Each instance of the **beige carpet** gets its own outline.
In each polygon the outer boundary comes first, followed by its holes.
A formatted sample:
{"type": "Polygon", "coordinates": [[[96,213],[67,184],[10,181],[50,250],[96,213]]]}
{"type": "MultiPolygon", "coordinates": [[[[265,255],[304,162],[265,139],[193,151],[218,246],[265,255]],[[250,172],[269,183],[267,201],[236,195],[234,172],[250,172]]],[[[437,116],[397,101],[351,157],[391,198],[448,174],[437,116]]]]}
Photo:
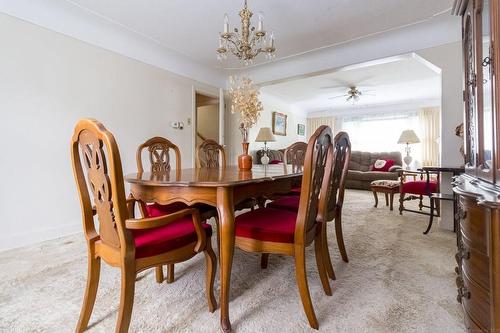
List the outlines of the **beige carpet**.
{"type": "MultiPolygon", "coordinates": [[[[462,314],[456,299],[455,275],[454,270],[455,234],[434,228],[428,236],[421,235],[426,225],[426,217],[409,213],[402,216],[386,207],[373,208],[373,198],[370,192],[348,191],[344,211],[345,239],[351,263],[345,264],[340,260],[332,232],[331,251],[337,278],[332,284],[334,296],[328,297],[323,293],[315,264],[312,248],[308,252],[308,274],[311,293],[321,332],[463,332],[462,314]]],[[[86,277],[86,249],[82,234],[46,242],[35,246],[0,253],[0,332],[73,332],[78,318],[86,277]]],[[[236,250],[232,274],[230,313],[235,332],[310,332],[295,283],[293,258],[271,256],[268,270],[260,270],[259,255],[245,253],[236,250]]],[[[208,312],[204,295],[204,263],[202,255],[176,267],[176,281],[172,284],[156,284],[153,270],[142,273],[138,279],[130,332],[218,332],[219,310],[212,314],[208,312]]],[[[119,271],[103,264],[100,286],[89,332],[114,332],[119,296],[119,271]]]]}

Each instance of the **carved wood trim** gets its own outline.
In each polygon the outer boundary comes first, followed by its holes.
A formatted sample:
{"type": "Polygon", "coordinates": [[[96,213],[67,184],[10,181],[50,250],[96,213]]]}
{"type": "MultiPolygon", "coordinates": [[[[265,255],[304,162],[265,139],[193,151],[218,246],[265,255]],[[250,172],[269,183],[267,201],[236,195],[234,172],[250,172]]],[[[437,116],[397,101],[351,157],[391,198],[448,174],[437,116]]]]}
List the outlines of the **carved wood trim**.
{"type": "Polygon", "coordinates": [[[307,143],[303,142],[296,142],[291,145],[287,147],[284,153],[284,159],[285,171],[286,169],[286,165],[291,164],[292,168],[292,172],[301,172],[303,168],[304,162],[305,157],[307,149],[307,143]],[[290,163],[287,162],[290,161],[290,163]]]}
{"type": "Polygon", "coordinates": [[[219,144],[215,141],[210,139],[205,139],[196,149],[196,164],[197,168],[217,168],[221,167],[224,169],[226,166],[226,159],[225,150],[223,146],[219,144]]]}
{"type": "Polygon", "coordinates": [[[164,173],[170,171],[171,167],[170,162],[170,149],[174,150],[176,161],[176,170],[181,170],[181,156],[179,148],[168,139],[161,137],[153,137],[140,145],[137,150],[136,155],[136,160],[138,173],[143,173],[144,171],[142,160],[142,150],[147,149],[149,154],[150,168],[150,172],[155,173],[164,173]]]}

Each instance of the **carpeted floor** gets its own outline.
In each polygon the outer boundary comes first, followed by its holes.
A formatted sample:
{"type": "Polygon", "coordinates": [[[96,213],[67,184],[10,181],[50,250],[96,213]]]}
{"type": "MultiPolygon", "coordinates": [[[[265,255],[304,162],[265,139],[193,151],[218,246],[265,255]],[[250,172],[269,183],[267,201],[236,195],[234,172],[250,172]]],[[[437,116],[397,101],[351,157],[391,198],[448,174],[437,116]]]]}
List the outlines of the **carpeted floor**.
{"type": "MultiPolygon", "coordinates": [[[[350,263],[344,264],[339,257],[332,226],[330,243],[337,280],[332,283],[333,296],[329,297],[323,293],[316,267],[312,247],[307,251],[309,285],[321,332],[427,332],[431,333],[464,332],[460,307],[456,300],[455,274],[454,270],[455,234],[434,228],[428,236],[423,235],[427,221],[425,216],[408,213],[402,216],[384,206],[373,208],[372,192],[347,191],[344,209],[344,231],[350,263]]],[[[0,253],[0,332],[74,332],[80,309],[86,277],[86,247],[82,234],[42,243],[38,245],[0,253]]],[[[311,332],[296,289],[293,258],[271,256],[268,270],[260,270],[259,256],[236,250],[232,271],[230,312],[234,332],[311,332]]],[[[183,264],[176,265],[176,281],[172,284],[156,284],[152,269],[139,275],[137,285],[130,332],[219,332],[219,309],[212,314],[208,312],[204,294],[204,257],[200,255],[183,264]]],[[[114,332],[119,297],[119,271],[103,264],[100,285],[89,332],[114,332]]],[[[219,290],[217,277],[215,291],[219,290]]]]}

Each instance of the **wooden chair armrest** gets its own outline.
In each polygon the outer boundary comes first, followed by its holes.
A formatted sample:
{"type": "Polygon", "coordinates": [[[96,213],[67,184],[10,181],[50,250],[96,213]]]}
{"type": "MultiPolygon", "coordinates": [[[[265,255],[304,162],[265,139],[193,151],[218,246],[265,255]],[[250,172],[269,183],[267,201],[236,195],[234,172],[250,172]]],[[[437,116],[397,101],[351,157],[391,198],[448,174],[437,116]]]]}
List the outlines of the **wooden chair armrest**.
{"type": "Polygon", "coordinates": [[[195,252],[199,252],[206,247],[206,234],[202,225],[200,214],[198,210],[194,208],[187,208],[174,213],[157,217],[145,218],[138,219],[130,218],[125,221],[126,228],[132,230],[149,229],[167,225],[176,221],[186,216],[191,215],[195,231],[197,235],[197,242],[194,249],[195,252]]]}

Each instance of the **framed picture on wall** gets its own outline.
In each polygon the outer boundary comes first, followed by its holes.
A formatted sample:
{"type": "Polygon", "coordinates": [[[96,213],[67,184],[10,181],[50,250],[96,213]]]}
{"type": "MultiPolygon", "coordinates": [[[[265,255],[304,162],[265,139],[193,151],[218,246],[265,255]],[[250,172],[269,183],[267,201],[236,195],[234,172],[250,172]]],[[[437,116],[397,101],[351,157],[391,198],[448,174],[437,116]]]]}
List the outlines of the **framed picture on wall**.
{"type": "Polygon", "coordinates": [[[286,136],[287,135],[286,131],[287,127],[287,115],[277,112],[273,112],[272,115],[272,128],[273,134],[278,135],[286,136]]]}
{"type": "Polygon", "coordinates": [[[298,124],[297,127],[297,134],[303,136],[305,135],[305,125],[303,124],[298,124]]]}

